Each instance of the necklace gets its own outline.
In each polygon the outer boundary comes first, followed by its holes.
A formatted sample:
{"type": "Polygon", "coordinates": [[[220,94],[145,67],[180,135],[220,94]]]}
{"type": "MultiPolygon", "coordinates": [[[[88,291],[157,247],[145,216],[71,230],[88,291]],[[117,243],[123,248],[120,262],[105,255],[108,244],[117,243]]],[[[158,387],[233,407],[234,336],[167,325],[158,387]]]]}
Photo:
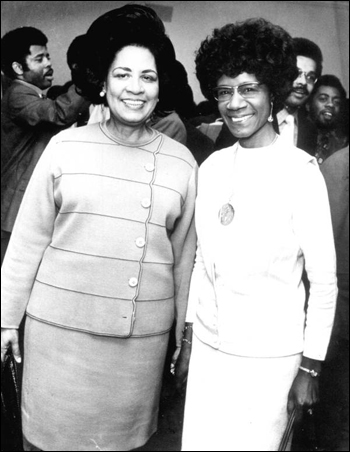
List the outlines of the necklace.
{"type": "MultiPolygon", "coordinates": [[[[218,215],[220,223],[224,226],[226,226],[230,224],[233,220],[235,215],[235,210],[232,204],[232,199],[234,196],[234,191],[233,189],[229,198],[228,202],[223,205],[220,209],[218,215]]],[[[232,179],[235,180],[236,166],[236,160],[238,151],[238,147],[236,148],[233,164],[233,170],[234,174],[232,179]]],[[[276,141],[279,135],[277,134],[276,134],[273,140],[268,146],[272,146],[276,141]]]]}

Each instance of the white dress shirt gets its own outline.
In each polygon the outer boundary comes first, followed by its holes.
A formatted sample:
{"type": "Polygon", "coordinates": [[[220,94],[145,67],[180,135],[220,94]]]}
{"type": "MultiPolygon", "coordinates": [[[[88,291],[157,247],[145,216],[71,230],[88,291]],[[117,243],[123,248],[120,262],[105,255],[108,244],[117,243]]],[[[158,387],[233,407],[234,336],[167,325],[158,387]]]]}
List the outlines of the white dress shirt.
{"type": "Polygon", "coordinates": [[[290,114],[286,109],[284,109],[277,113],[277,119],[279,128],[279,132],[280,136],[284,137],[290,144],[297,145],[298,133],[298,125],[297,110],[294,114],[290,114]]]}

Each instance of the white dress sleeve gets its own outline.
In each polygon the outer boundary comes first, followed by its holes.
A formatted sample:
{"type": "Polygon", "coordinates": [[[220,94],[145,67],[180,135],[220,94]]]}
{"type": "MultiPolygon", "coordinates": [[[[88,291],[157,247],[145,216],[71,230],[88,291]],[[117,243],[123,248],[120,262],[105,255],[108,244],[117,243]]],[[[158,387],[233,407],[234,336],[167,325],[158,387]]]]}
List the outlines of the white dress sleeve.
{"type": "Polygon", "coordinates": [[[325,182],[317,164],[311,160],[305,166],[299,175],[295,195],[295,201],[293,209],[293,223],[294,231],[299,241],[301,249],[305,259],[305,267],[310,284],[310,295],[307,308],[304,344],[304,356],[318,360],[324,360],[325,358],[333,324],[335,311],[337,293],[336,270],[336,258],[328,197],[325,182]]]}

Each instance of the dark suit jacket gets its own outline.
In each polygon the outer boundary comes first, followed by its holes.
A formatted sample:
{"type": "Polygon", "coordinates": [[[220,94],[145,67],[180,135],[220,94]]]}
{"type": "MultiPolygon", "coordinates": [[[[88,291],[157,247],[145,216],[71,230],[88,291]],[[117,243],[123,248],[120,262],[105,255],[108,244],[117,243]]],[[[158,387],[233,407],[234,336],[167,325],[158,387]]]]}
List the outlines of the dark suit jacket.
{"type": "Polygon", "coordinates": [[[41,90],[34,85],[14,80],[1,101],[1,230],[11,232],[27,185],[38,160],[50,139],[61,130],[73,124],[77,119],[80,111],[88,108],[88,103],[77,94],[73,85],[65,94],[58,96],[56,100],[49,99],[42,95],[41,90]]]}
{"type": "MultiPolygon", "coordinates": [[[[307,118],[307,112],[304,108],[300,108],[298,112],[298,132],[297,147],[305,151],[311,155],[314,156],[316,152],[317,144],[317,129],[315,125],[307,118]]],[[[275,123],[276,130],[279,134],[279,130],[276,118],[275,123]]]]}

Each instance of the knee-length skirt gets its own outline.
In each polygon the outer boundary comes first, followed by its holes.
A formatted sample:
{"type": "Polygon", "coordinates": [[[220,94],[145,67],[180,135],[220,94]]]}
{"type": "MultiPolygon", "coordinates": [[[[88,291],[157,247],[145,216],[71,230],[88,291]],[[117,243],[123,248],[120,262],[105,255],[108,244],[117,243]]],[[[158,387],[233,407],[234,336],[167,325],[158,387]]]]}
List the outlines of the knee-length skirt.
{"type": "Polygon", "coordinates": [[[182,442],[182,451],[277,451],[288,420],[287,409],[287,401],[289,390],[296,375],[301,358],[300,354],[285,357],[271,358],[254,358],[237,356],[221,352],[202,342],[194,334],[186,396],[184,422],[182,442]]]}
{"type": "Polygon", "coordinates": [[[99,336],[53,326],[27,317],[25,331],[25,349],[22,394],[22,415],[24,436],[32,444],[45,451],[126,451],[142,446],[157,429],[158,408],[164,363],[167,349],[169,334],[138,338],[120,338],[99,336]]]}

